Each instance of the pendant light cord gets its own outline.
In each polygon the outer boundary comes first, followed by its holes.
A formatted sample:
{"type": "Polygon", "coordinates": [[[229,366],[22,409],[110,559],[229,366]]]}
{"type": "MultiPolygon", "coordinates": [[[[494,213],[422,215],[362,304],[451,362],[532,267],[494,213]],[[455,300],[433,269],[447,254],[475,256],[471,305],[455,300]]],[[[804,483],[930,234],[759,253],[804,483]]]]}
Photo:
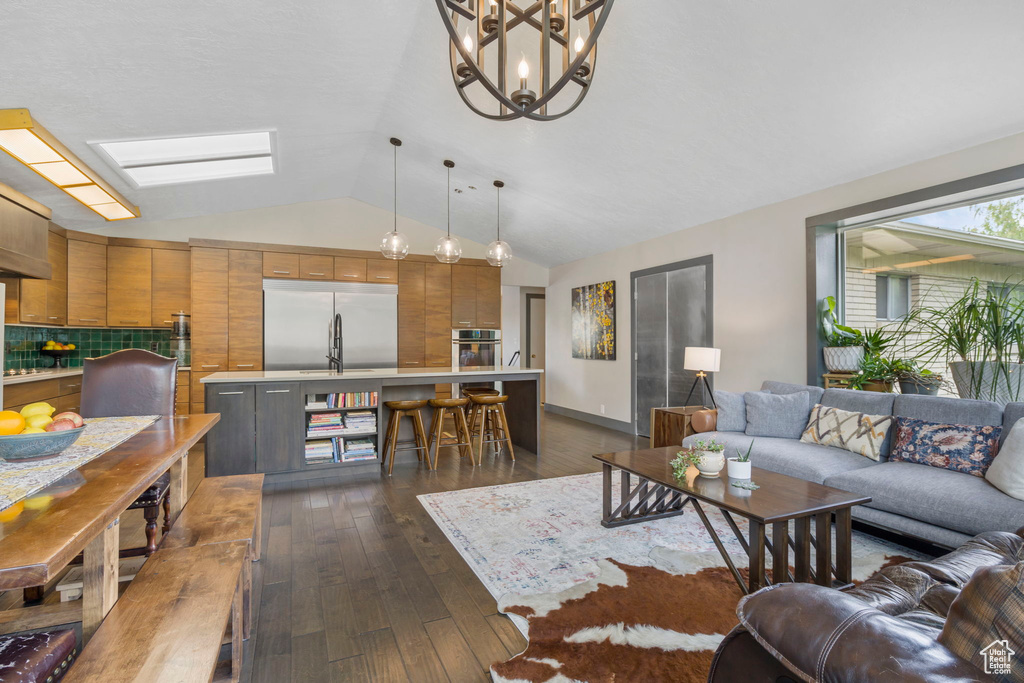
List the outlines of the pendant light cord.
{"type": "Polygon", "coordinates": [[[497,241],[500,242],[500,192],[501,188],[499,187],[495,189],[497,189],[497,241]]]}
{"type": "Polygon", "coordinates": [[[398,147],[396,144],[394,147],[394,232],[397,232],[397,151],[398,147]]]}
{"type": "Polygon", "coordinates": [[[447,175],[448,179],[447,182],[448,186],[447,199],[447,212],[448,214],[447,219],[448,223],[447,228],[447,233],[450,238],[450,197],[451,193],[450,182],[450,167],[446,166],[447,170],[447,175]]]}

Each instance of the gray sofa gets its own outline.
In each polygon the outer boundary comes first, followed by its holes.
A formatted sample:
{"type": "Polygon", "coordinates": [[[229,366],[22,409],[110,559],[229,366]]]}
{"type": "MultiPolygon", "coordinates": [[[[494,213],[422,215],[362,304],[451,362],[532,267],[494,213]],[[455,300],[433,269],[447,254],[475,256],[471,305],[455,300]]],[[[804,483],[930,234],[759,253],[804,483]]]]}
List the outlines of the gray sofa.
{"type": "MultiPolygon", "coordinates": [[[[879,462],[842,449],[801,442],[797,439],[747,436],[744,432],[715,431],[688,437],[683,442],[687,447],[698,439],[712,438],[726,446],[726,455],[731,457],[754,442],[751,460],[754,466],[871,497],[871,503],[853,508],[853,518],[876,527],[919,538],[944,547],[956,548],[977,534],[987,531],[1014,531],[1024,526],[1024,501],[1006,495],[983,478],[963,473],[908,462],[888,462],[893,428],[882,449],[883,459],[879,462]]],[[[1024,416],[1024,403],[1010,403],[1005,407],[986,401],[833,389],[766,381],[761,390],[780,395],[808,391],[811,403],[871,414],[890,414],[936,422],[976,425],[1002,425],[1002,440],[1017,420],[1024,416]]]]}

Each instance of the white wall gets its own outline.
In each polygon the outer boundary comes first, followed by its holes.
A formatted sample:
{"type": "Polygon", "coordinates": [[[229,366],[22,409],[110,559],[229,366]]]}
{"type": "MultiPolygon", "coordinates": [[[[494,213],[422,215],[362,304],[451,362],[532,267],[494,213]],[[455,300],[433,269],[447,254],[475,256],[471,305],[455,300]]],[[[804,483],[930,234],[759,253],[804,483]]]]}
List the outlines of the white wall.
{"type": "Polygon", "coordinates": [[[503,284],[501,288],[502,299],[501,310],[502,344],[502,364],[507,365],[516,351],[520,350],[523,330],[520,311],[520,286],[509,286],[503,284]]]}
{"type": "MultiPolygon", "coordinates": [[[[729,390],[755,389],[766,378],[797,382],[806,381],[805,262],[805,219],[810,216],[1010,166],[1024,162],[1024,133],[796,198],[552,268],[547,295],[547,400],[550,404],[597,415],[601,404],[606,404],[606,418],[630,422],[631,332],[630,272],[709,254],[714,258],[714,341],[722,350],[721,372],[716,375],[717,387],[729,390]],[[615,279],[617,287],[617,361],[580,360],[571,358],[570,288],[615,279]]],[[[822,150],[822,162],[827,164],[828,150],[822,150]]]]}
{"type": "MultiPolygon", "coordinates": [[[[384,234],[394,227],[393,213],[351,198],[341,198],[196,217],[161,221],[129,221],[116,223],[95,231],[104,235],[146,239],[185,241],[191,238],[199,238],[376,251],[384,234]]],[[[503,268],[501,283],[511,285],[547,286],[549,269],[514,257],[510,264],[503,268]]],[[[399,215],[398,229],[410,239],[410,253],[432,254],[435,243],[444,231],[399,215]]],[[[463,256],[469,258],[485,258],[486,245],[462,239],[463,256]]]]}

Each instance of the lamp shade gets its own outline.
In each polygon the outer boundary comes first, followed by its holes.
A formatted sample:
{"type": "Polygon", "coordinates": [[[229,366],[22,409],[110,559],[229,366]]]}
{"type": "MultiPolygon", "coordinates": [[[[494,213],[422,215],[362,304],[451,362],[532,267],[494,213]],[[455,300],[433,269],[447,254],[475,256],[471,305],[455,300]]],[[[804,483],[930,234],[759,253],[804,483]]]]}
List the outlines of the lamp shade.
{"type": "Polygon", "coordinates": [[[685,347],[684,352],[684,369],[687,370],[711,372],[718,372],[720,368],[721,350],[716,348],[702,347],[685,347]]]}

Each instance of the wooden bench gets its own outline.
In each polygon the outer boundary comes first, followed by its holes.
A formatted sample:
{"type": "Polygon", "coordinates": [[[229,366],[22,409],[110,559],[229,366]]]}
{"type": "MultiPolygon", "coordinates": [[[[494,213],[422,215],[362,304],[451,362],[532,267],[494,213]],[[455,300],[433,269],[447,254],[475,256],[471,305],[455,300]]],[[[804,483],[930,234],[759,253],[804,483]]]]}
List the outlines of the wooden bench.
{"type": "Polygon", "coordinates": [[[154,555],[149,558],[96,633],[69,674],[70,681],[182,681],[239,680],[243,642],[250,632],[251,563],[259,558],[263,474],[207,478],[201,482],[154,555]],[[231,628],[231,656],[230,676],[218,662],[221,646],[229,623],[231,628]]]}

